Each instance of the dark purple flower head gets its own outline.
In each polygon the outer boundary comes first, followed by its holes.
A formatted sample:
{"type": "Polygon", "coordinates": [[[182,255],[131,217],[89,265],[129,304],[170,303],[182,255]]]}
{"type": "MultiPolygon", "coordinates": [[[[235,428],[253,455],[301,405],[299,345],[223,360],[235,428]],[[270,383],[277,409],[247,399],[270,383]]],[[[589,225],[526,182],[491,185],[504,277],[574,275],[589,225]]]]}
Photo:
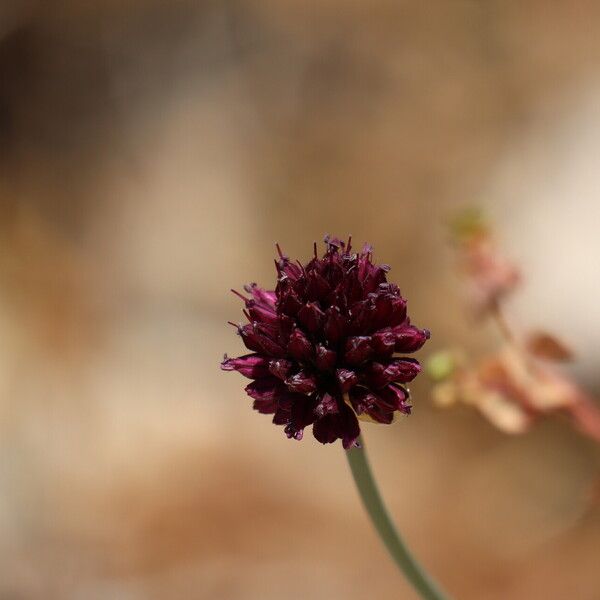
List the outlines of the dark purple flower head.
{"type": "Polygon", "coordinates": [[[358,418],[389,424],[393,421],[395,412],[410,414],[409,394],[404,384],[415,378],[422,368],[415,359],[399,356],[419,350],[430,336],[429,331],[412,326],[407,316],[406,303],[397,286],[387,281],[388,266],[372,264],[372,248],[366,245],[360,253],[351,253],[351,240],[347,245],[336,238],[325,237],[326,253],[319,259],[315,243],[313,259],[305,265],[290,260],[279,251],[276,267],[278,275],[275,291],[267,291],[253,284],[244,287],[249,296],[238,294],[243,300],[248,324],[236,326],[244,344],[253,353],[235,358],[225,358],[221,366],[226,371],[236,370],[253,381],[244,389],[254,400],[254,408],[262,413],[273,415],[273,423],[284,426],[288,438],[302,439],[304,427],[313,424],[313,436],[322,443],[330,443],[340,438],[345,449],[354,446],[360,432],[358,418]]]}

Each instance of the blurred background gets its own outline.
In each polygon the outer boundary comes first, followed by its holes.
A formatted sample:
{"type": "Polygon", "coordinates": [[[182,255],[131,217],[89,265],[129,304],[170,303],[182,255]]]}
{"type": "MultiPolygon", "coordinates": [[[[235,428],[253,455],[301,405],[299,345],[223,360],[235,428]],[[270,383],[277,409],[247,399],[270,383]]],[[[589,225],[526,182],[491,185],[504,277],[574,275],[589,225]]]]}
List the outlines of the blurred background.
{"type": "MultiPolygon", "coordinates": [[[[318,1],[0,0],[0,596],[1,600],[58,599],[394,599],[415,597],[385,554],[360,507],[340,445],[321,446],[308,435],[302,443],[289,442],[268,418],[253,412],[241,377],[218,370],[223,353],[241,354],[242,344],[225,321],[241,319],[240,302],[227,291],[250,281],[272,285],[274,242],[303,260],[325,233],[374,243],[377,259],[391,264],[415,322],[434,332],[421,357],[451,344],[478,354],[498,343],[496,330],[469,319],[444,223],[455,208],[481,202],[495,221],[507,255],[521,264],[527,284],[507,309],[515,322],[556,330],[574,345],[580,357],[570,372],[592,393],[599,394],[600,254],[600,5],[595,2],[322,0],[318,1]]],[[[413,387],[415,414],[391,427],[364,426],[372,461],[395,519],[424,563],[458,599],[599,599],[600,506],[589,501],[600,467],[598,447],[551,419],[521,437],[504,436],[471,410],[441,411],[432,405],[428,381],[423,376],[413,387]]]]}

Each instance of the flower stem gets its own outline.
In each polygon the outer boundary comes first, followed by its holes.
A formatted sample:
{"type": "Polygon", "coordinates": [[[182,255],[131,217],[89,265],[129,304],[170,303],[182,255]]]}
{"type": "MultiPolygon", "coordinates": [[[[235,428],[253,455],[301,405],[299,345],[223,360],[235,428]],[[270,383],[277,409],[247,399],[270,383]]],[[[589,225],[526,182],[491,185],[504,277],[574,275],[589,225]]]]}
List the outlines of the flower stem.
{"type": "Polygon", "coordinates": [[[380,495],[369,465],[363,440],[359,438],[360,448],[354,447],[346,452],[350,468],[363,503],[377,532],[397,565],[421,597],[427,600],[450,600],[448,596],[442,592],[411,554],[403,539],[396,530],[392,522],[380,495]]]}

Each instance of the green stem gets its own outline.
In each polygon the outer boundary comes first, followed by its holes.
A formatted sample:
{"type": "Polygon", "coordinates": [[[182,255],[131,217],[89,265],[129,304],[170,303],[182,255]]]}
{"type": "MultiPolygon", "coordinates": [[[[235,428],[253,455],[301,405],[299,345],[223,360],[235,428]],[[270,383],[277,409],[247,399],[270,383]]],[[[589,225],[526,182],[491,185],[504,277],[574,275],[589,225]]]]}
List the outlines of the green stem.
{"type": "Polygon", "coordinates": [[[350,468],[363,503],[380,537],[397,565],[421,597],[427,600],[449,600],[448,596],[443,592],[437,586],[411,554],[408,548],[392,522],[380,495],[368,462],[363,440],[359,437],[360,448],[352,448],[346,452],[350,468]]]}

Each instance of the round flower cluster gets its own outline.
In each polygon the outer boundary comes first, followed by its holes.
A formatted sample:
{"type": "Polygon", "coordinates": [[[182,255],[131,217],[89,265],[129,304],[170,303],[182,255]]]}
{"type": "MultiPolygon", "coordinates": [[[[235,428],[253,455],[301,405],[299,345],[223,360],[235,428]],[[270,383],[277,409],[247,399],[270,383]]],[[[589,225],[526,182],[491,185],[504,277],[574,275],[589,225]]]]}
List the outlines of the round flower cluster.
{"type": "Polygon", "coordinates": [[[234,370],[253,380],[244,390],[254,399],[254,408],[263,414],[273,414],[273,423],[284,426],[288,438],[302,439],[304,427],[313,424],[313,436],[323,444],[341,439],[345,449],[355,446],[361,430],[356,417],[389,425],[396,412],[410,414],[409,393],[404,385],[422,370],[417,360],[403,356],[421,348],[430,335],[429,331],[412,326],[407,316],[406,302],[396,285],[387,281],[388,266],[372,263],[372,248],[366,244],[360,253],[351,253],[351,239],[347,245],[336,238],[325,237],[326,250],[322,258],[318,257],[315,243],[314,256],[306,265],[292,261],[280,252],[276,264],[278,276],[275,291],[268,291],[253,284],[244,287],[249,296],[238,294],[243,300],[248,323],[236,326],[245,346],[253,353],[235,358],[225,358],[221,365],[224,370],[234,370]]]}

